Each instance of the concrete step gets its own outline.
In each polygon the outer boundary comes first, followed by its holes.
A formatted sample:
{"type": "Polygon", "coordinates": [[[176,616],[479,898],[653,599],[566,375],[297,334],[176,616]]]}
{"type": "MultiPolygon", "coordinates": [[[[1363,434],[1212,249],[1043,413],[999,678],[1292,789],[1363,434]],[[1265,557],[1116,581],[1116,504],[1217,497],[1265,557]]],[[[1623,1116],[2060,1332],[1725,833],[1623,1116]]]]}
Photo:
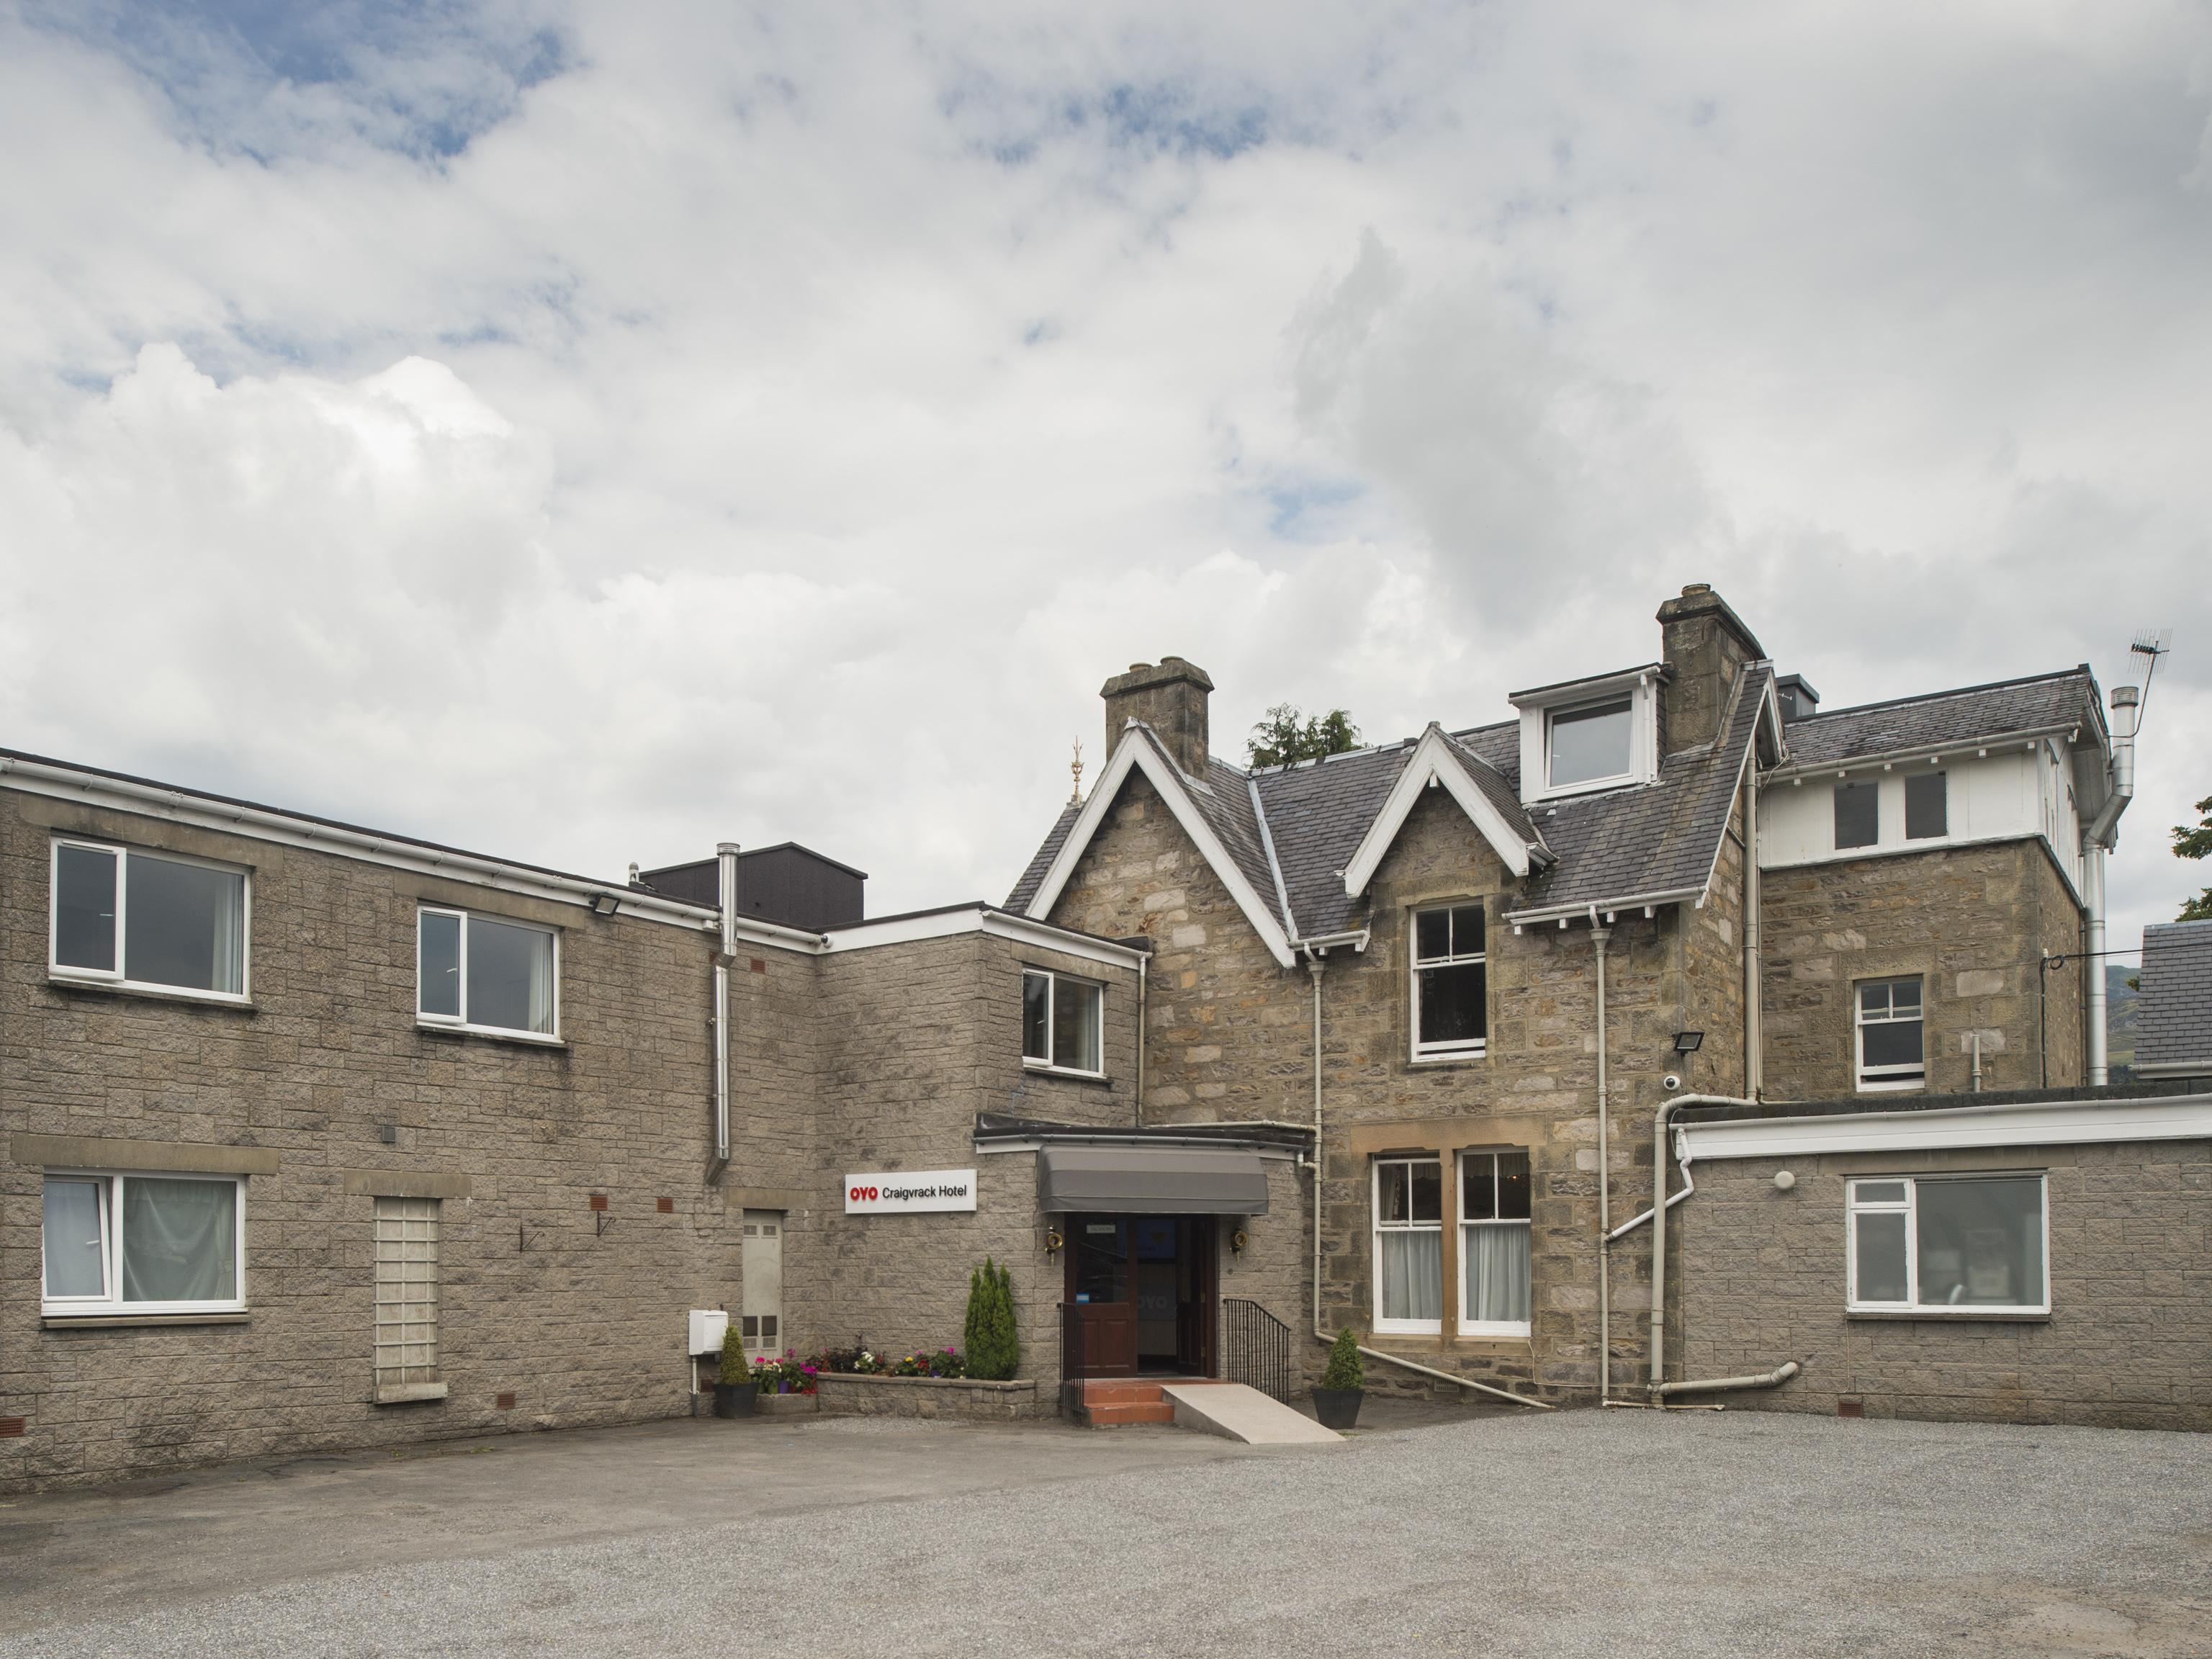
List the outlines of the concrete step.
{"type": "Polygon", "coordinates": [[[1342,1437],[1264,1394],[1243,1384],[1213,1382],[1198,1386],[1173,1382],[1163,1385],[1162,1393],[1172,1406],[1172,1419],[1179,1425],[1254,1444],[1340,1443],[1342,1437]]]}

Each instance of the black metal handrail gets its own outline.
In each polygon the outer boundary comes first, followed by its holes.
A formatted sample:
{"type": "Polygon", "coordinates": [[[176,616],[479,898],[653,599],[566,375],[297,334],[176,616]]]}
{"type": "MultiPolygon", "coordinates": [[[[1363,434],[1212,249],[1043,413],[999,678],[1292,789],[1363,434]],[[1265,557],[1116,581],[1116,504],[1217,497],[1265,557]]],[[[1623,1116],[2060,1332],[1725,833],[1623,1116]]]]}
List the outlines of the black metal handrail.
{"type": "Polygon", "coordinates": [[[1061,1317],[1060,1375],[1064,1382],[1083,1377],[1085,1374],[1085,1327],[1079,1304],[1064,1302],[1059,1304],[1061,1317]]]}
{"type": "Polygon", "coordinates": [[[1246,1384],[1276,1399],[1287,1401],[1292,1388],[1293,1334],[1290,1327],[1255,1301],[1239,1297],[1221,1297],[1222,1375],[1228,1380],[1246,1384]]]}

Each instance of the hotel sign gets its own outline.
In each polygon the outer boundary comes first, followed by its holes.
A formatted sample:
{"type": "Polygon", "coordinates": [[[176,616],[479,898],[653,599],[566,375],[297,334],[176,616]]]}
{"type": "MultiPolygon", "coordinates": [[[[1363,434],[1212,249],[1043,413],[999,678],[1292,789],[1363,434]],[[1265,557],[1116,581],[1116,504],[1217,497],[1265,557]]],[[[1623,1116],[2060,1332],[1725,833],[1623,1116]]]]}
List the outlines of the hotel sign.
{"type": "Polygon", "coordinates": [[[848,1174],[845,1178],[845,1212],[848,1214],[879,1214],[976,1211],[976,1170],[961,1170],[848,1174]]]}

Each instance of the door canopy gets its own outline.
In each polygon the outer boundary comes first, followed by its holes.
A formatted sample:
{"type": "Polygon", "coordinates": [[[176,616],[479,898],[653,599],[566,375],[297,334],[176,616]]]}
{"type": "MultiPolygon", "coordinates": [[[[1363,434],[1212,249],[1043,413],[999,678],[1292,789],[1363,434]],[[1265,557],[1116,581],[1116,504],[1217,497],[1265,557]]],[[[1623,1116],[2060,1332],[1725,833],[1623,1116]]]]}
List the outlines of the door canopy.
{"type": "Polygon", "coordinates": [[[1056,1145],[1042,1147],[1037,1153],[1039,1206],[1047,1213],[1209,1214],[1255,1216],[1268,1213],[1267,1183],[1258,1152],[1179,1147],[1056,1145]]]}

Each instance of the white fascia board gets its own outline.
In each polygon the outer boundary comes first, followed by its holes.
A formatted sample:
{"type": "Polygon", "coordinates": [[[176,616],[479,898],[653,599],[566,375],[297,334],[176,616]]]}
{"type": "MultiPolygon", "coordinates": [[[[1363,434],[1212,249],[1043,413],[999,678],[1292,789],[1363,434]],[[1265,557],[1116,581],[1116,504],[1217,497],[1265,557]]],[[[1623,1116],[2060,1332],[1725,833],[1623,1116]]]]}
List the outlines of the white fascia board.
{"type": "Polygon", "coordinates": [[[1664,663],[1654,662],[1583,679],[1557,683],[1508,693],[1506,702],[1518,708],[1550,707],[1595,699],[1610,692],[1633,688],[1667,672],[1664,663]]]}
{"type": "Polygon", "coordinates": [[[1285,927],[1270,911],[1189,798],[1188,787],[1177,769],[1156,749],[1149,733],[1140,726],[1128,727],[1026,911],[1027,917],[1042,922],[1048,915],[1111,807],[1112,802],[1132,769],[1140,770],[1169,806],[1175,817],[1280,966],[1290,969],[1296,962],[1285,927]]]}
{"type": "Polygon", "coordinates": [[[638,891],[619,882],[598,884],[507,864],[480,856],[433,848],[271,811],[211,800],[184,792],[11,757],[0,757],[0,775],[8,788],[266,842],[306,849],[555,902],[588,908],[593,897],[605,895],[619,900],[619,913],[693,931],[720,932],[719,911],[638,891]]]}
{"type": "Polygon", "coordinates": [[[1844,1152],[1971,1149],[2212,1139],[2212,1094],[2155,1099],[2091,1102],[2058,1101],[2005,1106],[1683,1124],[1677,1127],[1680,1143],[1691,1160],[1799,1157],[1844,1152]]]}
{"type": "Polygon", "coordinates": [[[1474,782],[1438,726],[1432,722],[1414,748],[1397,781],[1344,872],[1345,890],[1352,898],[1363,894],[1431,778],[1442,784],[1516,877],[1526,877],[1530,868],[1529,848],[1474,782]]]}
{"type": "Polygon", "coordinates": [[[820,951],[830,954],[976,933],[1003,938],[1020,944],[1105,965],[1136,970],[1145,953],[1127,946],[978,904],[842,926],[821,935],[820,951]]]}
{"type": "Polygon", "coordinates": [[[1960,756],[2020,746],[2030,748],[2080,730],[2081,722],[1927,744],[1822,762],[1790,761],[1762,775],[1769,784],[1789,783],[1797,780],[1833,776],[1838,774],[1881,769],[1914,761],[1960,756]]]}
{"type": "Polygon", "coordinates": [[[1507,912],[1502,919],[1508,923],[1521,927],[1556,921],[1563,918],[1577,921],[1588,919],[1594,912],[1600,918],[1632,909],[1655,908],[1658,906],[1701,902],[1705,896],[1704,890],[1690,887],[1556,905],[1541,908],[1507,912]]]}

